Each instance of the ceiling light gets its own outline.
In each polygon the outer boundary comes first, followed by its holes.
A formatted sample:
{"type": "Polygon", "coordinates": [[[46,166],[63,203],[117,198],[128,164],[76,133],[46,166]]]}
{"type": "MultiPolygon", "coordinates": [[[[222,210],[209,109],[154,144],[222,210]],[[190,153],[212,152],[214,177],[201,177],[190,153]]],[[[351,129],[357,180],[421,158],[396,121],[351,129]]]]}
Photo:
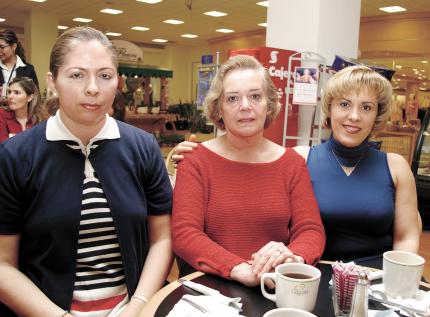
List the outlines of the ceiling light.
{"type": "Polygon", "coordinates": [[[227,14],[222,12],[216,11],[209,11],[207,12],[206,12],[203,14],[214,17],[219,17],[226,16],[227,14]]]}
{"type": "Polygon", "coordinates": [[[395,67],[399,69],[402,69],[402,65],[396,65],[395,67]]]}
{"type": "Polygon", "coordinates": [[[429,62],[426,60],[422,60],[421,63],[426,64],[429,62]]]}
{"type": "Polygon", "coordinates": [[[29,0],[29,1],[42,3],[43,2],[47,1],[45,0],[29,0]]]}
{"type": "Polygon", "coordinates": [[[100,10],[100,12],[109,14],[113,14],[114,15],[123,13],[123,11],[121,10],[119,10],[107,8],[106,9],[100,10]]]}
{"type": "Polygon", "coordinates": [[[69,28],[68,26],[59,25],[56,27],[60,30],[65,30],[69,28]]]}
{"type": "Polygon", "coordinates": [[[403,74],[402,73],[402,77],[405,77],[407,75],[403,74]]]}
{"type": "Polygon", "coordinates": [[[145,27],[141,26],[135,26],[131,28],[131,29],[139,31],[148,31],[150,28],[145,27]]]}
{"type": "Polygon", "coordinates": [[[147,3],[149,4],[153,4],[158,3],[163,1],[161,0],[137,0],[135,1],[147,3]]]}
{"type": "Polygon", "coordinates": [[[88,23],[94,20],[91,19],[78,17],[76,18],[74,18],[73,21],[79,22],[88,23]]]}
{"type": "Polygon", "coordinates": [[[3,22],[7,20],[4,18],[0,18],[0,22],[3,22]]]}
{"type": "Polygon", "coordinates": [[[183,24],[184,22],[184,21],[173,19],[169,19],[162,22],[170,24],[176,24],[174,25],[179,24],[183,24]]]}
{"type": "Polygon", "coordinates": [[[182,34],[181,37],[188,38],[197,38],[198,36],[194,34],[182,34]]]}
{"type": "Polygon", "coordinates": [[[380,10],[388,13],[392,13],[406,11],[406,9],[402,7],[398,6],[391,6],[387,7],[382,7],[378,9],[380,10]]]}
{"type": "Polygon", "coordinates": [[[109,36],[121,36],[122,34],[121,33],[111,32],[106,32],[105,34],[109,36]]]}
{"type": "Polygon", "coordinates": [[[424,82],[423,85],[427,85],[427,82],[424,82]]]}
{"type": "Polygon", "coordinates": [[[258,25],[263,27],[267,27],[267,22],[263,22],[265,23],[259,23],[258,25]]]}
{"type": "Polygon", "coordinates": [[[228,29],[217,29],[216,32],[226,33],[230,33],[234,32],[234,30],[228,29]]]}
{"type": "Polygon", "coordinates": [[[269,5],[269,1],[259,1],[261,2],[257,2],[256,4],[261,6],[268,7],[269,5]]]}
{"type": "Polygon", "coordinates": [[[153,42],[164,43],[168,41],[169,40],[163,39],[154,39],[152,40],[153,42]]]}

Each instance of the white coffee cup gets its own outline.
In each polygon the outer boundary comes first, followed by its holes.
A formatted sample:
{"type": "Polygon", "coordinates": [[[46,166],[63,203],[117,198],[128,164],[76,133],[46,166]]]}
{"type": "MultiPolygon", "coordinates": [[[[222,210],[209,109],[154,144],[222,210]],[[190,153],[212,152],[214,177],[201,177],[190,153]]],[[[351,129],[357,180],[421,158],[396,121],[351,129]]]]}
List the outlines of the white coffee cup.
{"type": "Polygon", "coordinates": [[[386,294],[390,297],[395,298],[399,296],[405,298],[413,297],[416,295],[422,275],[425,259],[418,255],[410,252],[400,251],[388,251],[383,254],[383,283],[386,294]]]}
{"type": "Polygon", "coordinates": [[[262,316],[264,317],[316,317],[315,315],[307,311],[299,309],[293,308],[279,308],[268,311],[262,316]]]}
{"type": "Polygon", "coordinates": [[[310,265],[299,263],[285,263],[276,267],[274,273],[264,273],[261,278],[261,289],[263,296],[275,302],[278,308],[296,308],[311,311],[314,309],[317,297],[319,284],[320,283],[321,273],[318,269],[310,265]],[[264,285],[266,279],[271,278],[275,283],[275,294],[270,294],[266,292],[264,285]]]}

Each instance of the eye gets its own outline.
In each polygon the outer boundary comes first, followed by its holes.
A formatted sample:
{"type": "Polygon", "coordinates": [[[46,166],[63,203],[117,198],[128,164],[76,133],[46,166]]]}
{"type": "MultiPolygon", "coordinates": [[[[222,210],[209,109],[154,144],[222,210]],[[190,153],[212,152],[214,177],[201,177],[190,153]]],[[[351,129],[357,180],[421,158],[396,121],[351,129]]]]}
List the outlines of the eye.
{"type": "Polygon", "coordinates": [[[372,105],[366,104],[362,106],[363,110],[366,111],[371,111],[373,109],[372,105]]]}
{"type": "Polygon", "coordinates": [[[253,102],[257,102],[260,101],[262,97],[261,96],[260,94],[254,93],[256,94],[252,94],[250,100],[255,101],[253,102]]]}
{"type": "Polygon", "coordinates": [[[109,73],[103,73],[99,76],[102,78],[108,80],[112,79],[114,77],[109,73]]]}
{"type": "Polygon", "coordinates": [[[230,103],[234,103],[238,101],[239,101],[239,97],[237,96],[228,96],[227,98],[227,102],[230,103]]]}
{"type": "Polygon", "coordinates": [[[83,78],[83,74],[79,72],[75,72],[71,74],[70,77],[70,78],[75,79],[83,78]]]}
{"type": "Polygon", "coordinates": [[[344,101],[341,101],[339,104],[340,107],[343,108],[347,108],[349,106],[348,102],[344,101]]]}

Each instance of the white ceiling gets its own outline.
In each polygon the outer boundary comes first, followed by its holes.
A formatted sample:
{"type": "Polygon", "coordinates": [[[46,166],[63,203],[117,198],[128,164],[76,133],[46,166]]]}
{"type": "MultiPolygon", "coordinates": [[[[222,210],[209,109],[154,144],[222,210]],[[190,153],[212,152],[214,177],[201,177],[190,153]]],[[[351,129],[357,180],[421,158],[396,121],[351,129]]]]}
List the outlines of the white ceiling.
{"type": "MultiPolygon", "coordinates": [[[[152,5],[132,0],[48,0],[43,3],[32,2],[27,0],[0,0],[0,18],[6,19],[1,25],[18,29],[22,28],[30,10],[39,10],[59,17],[60,25],[74,26],[79,24],[71,20],[77,16],[94,19],[89,25],[101,30],[122,33],[121,39],[137,42],[141,45],[152,45],[155,38],[163,38],[172,43],[188,46],[206,45],[209,41],[227,36],[214,30],[221,28],[233,29],[236,33],[261,31],[263,34],[265,29],[257,24],[266,21],[267,8],[256,4],[259,0],[165,0],[157,4],[152,5]],[[214,10],[221,11],[228,14],[227,16],[216,18],[205,15],[202,13],[214,10]],[[103,8],[110,8],[122,10],[122,14],[112,15],[99,12],[103,8]],[[167,19],[174,19],[183,20],[184,24],[172,25],[162,22],[167,19]],[[149,31],[140,31],[130,30],[134,26],[141,26],[150,27],[149,31]],[[180,36],[186,33],[199,35],[197,39],[188,39],[180,36]]],[[[409,13],[430,12],[430,0],[362,0],[361,17],[367,17],[387,14],[377,9],[383,6],[398,5],[406,7],[409,13]]],[[[402,70],[423,67],[420,61],[424,58],[416,55],[411,51],[411,57],[394,62],[408,65],[402,70]]],[[[381,55],[367,58],[366,61],[393,67],[393,58],[385,58],[382,51],[381,55]]]]}

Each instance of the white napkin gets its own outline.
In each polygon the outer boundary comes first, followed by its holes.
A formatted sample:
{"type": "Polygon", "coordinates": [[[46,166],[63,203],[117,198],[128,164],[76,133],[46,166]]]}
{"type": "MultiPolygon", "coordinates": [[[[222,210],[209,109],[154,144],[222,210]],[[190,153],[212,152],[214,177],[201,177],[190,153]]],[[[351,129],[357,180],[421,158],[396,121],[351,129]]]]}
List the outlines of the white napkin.
{"type": "Polygon", "coordinates": [[[227,306],[229,306],[236,307],[240,312],[242,307],[241,298],[239,297],[231,298],[223,295],[217,290],[208,287],[204,285],[183,279],[182,280],[181,278],[180,283],[198,292],[212,297],[217,301],[227,306]]]}
{"type": "Polygon", "coordinates": [[[212,317],[218,316],[229,317],[244,316],[240,315],[238,310],[230,306],[221,303],[212,296],[203,295],[199,296],[195,296],[186,294],[182,297],[187,298],[193,302],[205,308],[209,313],[204,313],[189,303],[181,299],[178,302],[166,317],[199,317],[203,316],[205,317],[214,316],[212,317]]]}
{"type": "MultiPolygon", "coordinates": [[[[388,300],[394,303],[397,303],[409,307],[425,311],[430,307],[430,291],[418,290],[417,295],[413,298],[403,298],[399,296],[397,298],[387,297],[388,300]]],[[[385,293],[385,289],[382,283],[380,284],[370,285],[370,294],[373,290],[378,291],[385,293]]],[[[382,304],[391,309],[400,311],[400,309],[394,306],[391,306],[387,304],[382,304]]]]}

